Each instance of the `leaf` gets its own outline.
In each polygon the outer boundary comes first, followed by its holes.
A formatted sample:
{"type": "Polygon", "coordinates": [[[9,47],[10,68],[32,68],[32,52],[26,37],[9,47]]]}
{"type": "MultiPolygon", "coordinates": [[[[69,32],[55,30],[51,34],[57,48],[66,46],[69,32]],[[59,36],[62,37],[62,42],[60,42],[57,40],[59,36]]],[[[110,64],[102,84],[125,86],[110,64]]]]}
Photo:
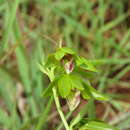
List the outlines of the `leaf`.
{"type": "Polygon", "coordinates": [[[59,79],[58,84],[58,91],[60,95],[62,98],[66,98],[70,93],[71,92],[71,88],[70,79],[68,75],[64,75],[63,77],[59,79]]]}
{"type": "Polygon", "coordinates": [[[88,102],[88,110],[87,108],[88,118],[90,120],[94,120],[96,117],[96,107],[94,101],[94,99],[90,99],[88,102]]]}
{"type": "Polygon", "coordinates": [[[81,94],[84,99],[88,99],[87,100],[92,98],[92,96],[90,92],[90,90],[89,92],[86,88],[81,94]]]}
{"type": "Polygon", "coordinates": [[[93,96],[89,88],[87,87],[85,82],[83,82],[83,83],[85,87],[83,88],[85,88],[83,92],[81,94],[84,99],[89,99],[93,98],[93,96]]]}
{"type": "Polygon", "coordinates": [[[93,98],[93,96],[88,86],[90,85],[89,81],[83,82],[85,81],[82,81],[85,89],[84,90],[81,94],[84,99],[89,99],[93,98]]]}
{"type": "MultiPolygon", "coordinates": [[[[79,123],[87,113],[87,111],[86,111],[88,108],[88,104],[85,104],[84,106],[78,113],[75,117],[75,118],[71,120],[70,124],[70,128],[73,128],[74,126],[79,124],[79,123]]],[[[77,130],[77,129],[76,128],[76,130],[77,130]]]]}
{"type": "Polygon", "coordinates": [[[85,64],[87,63],[83,64],[80,66],[80,67],[86,70],[94,72],[97,72],[97,69],[91,64],[89,63],[85,64]]]}
{"type": "Polygon", "coordinates": [[[108,100],[108,98],[102,94],[99,93],[101,92],[99,92],[88,83],[87,82],[83,82],[85,89],[82,93],[83,98],[86,99],[94,98],[98,100],[103,100],[104,101],[108,100]]]}
{"type": "Polygon", "coordinates": [[[77,56],[76,59],[76,65],[82,68],[83,69],[94,72],[97,72],[97,70],[92,63],[93,62],[86,59],[83,57],[81,57],[77,56]]]}
{"type": "Polygon", "coordinates": [[[20,0],[15,0],[13,3],[12,8],[8,13],[8,15],[5,15],[9,18],[7,19],[6,17],[5,21],[6,19],[5,23],[5,27],[6,27],[3,37],[3,42],[2,40],[3,45],[2,43],[3,47],[2,50],[6,51],[5,50],[7,51],[7,49],[9,46],[8,42],[9,42],[11,32],[12,34],[12,29],[15,22],[17,10],[20,4],[20,0]]]}
{"type": "Polygon", "coordinates": [[[49,67],[58,66],[60,65],[60,62],[58,62],[53,54],[49,55],[45,62],[45,67],[49,67]]]}
{"type": "Polygon", "coordinates": [[[80,74],[81,75],[83,76],[81,77],[85,77],[83,78],[87,79],[90,78],[88,79],[95,77],[95,75],[96,77],[95,72],[89,71],[84,71],[82,68],[78,67],[75,66],[74,72],[75,70],[75,72],[80,74]]]}
{"type": "Polygon", "coordinates": [[[108,97],[107,97],[96,90],[96,89],[91,86],[89,86],[89,88],[92,94],[95,99],[100,100],[107,101],[108,99],[108,97]]]}
{"type": "Polygon", "coordinates": [[[63,75],[56,77],[49,85],[44,91],[43,90],[42,96],[48,97],[46,96],[51,96],[52,94],[52,87],[56,86],[58,81],[62,76],[63,75]]]}
{"type": "Polygon", "coordinates": [[[65,54],[66,53],[61,50],[58,50],[55,54],[55,58],[59,61],[60,60],[64,57],[65,54]]]}
{"type": "Polygon", "coordinates": [[[80,128],[78,129],[81,130],[118,130],[118,129],[113,127],[110,125],[104,122],[100,121],[91,121],[87,123],[80,128]]]}
{"type": "Polygon", "coordinates": [[[58,60],[59,61],[60,60],[67,54],[71,54],[72,55],[76,53],[69,48],[65,47],[64,48],[60,48],[56,51],[54,55],[57,61],[58,60]]]}
{"type": "Polygon", "coordinates": [[[76,56],[75,58],[77,66],[81,66],[79,65],[83,64],[83,61],[81,57],[80,56],[76,56]]]}
{"type": "Polygon", "coordinates": [[[83,85],[81,81],[81,77],[75,74],[71,74],[70,76],[72,88],[73,90],[75,88],[82,91],[83,89],[84,91],[84,89],[83,85]]]}
{"type": "Polygon", "coordinates": [[[5,111],[1,108],[0,109],[0,124],[6,126],[8,128],[10,128],[11,124],[12,123],[10,118],[5,111]]]}
{"type": "Polygon", "coordinates": [[[88,60],[92,65],[96,66],[103,65],[104,64],[104,60],[102,59],[99,59],[95,60],[88,60]]]}
{"type": "Polygon", "coordinates": [[[60,48],[66,53],[71,54],[75,54],[75,52],[69,48],[65,47],[62,47],[64,48],[60,48]]]}

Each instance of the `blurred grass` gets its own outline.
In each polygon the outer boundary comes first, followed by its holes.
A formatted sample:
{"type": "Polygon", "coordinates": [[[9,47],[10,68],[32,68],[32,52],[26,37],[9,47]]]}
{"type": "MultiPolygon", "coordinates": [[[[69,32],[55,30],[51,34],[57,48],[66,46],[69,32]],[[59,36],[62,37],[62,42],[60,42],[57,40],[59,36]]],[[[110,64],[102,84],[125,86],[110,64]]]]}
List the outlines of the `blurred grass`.
{"type": "MultiPolygon", "coordinates": [[[[46,129],[52,129],[56,128],[61,129],[61,126],[57,126],[60,122],[56,115],[57,122],[52,122],[47,120],[50,114],[49,111],[55,111],[54,105],[51,107],[52,103],[52,99],[45,99],[41,97],[41,93],[47,86],[48,80],[39,70],[37,66],[38,62],[45,58],[47,54],[51,52],[56,48],[56,44],[45,38],[44,36],[48,37],[58,43],[61,38],[66,46],[74,48],[79,54],[84,56],[89,59],[98,59],[103,61],[100,71],[92,81],[94,86],[98,88],[102,92],[111,95],[112,100],[106,103],[104,112],[105,116],[101,114],[100,119],[104,116],[106,121],[110,120],[114,121],[116,115],[118,118],[118,113],[125,115],[129,108],[130,82],[130,42],[129,44],[130,38],[129,19],[130,4],[128,0],[120,0],[116,1],[110,0],[81,0],[83,1],[75,0],[62,0],[58,1],[46,0],[22,0],[24,1],[16,0],[8,1],[1,0],[0,3],[0,72],[0,129],[4,129],[4,128],[17,130],[20,129],[35,129],[39,130],[46,129]],[[23,87],[25,96],[18,95],[27,100],[26,108],[24,114],[21,116],[18,111],[18,105],[20,101],[17,97],[18,89],[18,83],[23,87]],[[109,116],[112,115],[112,119],[109,116]]],[[[130,121],[128,118],[125,118],[120,125],[120,121],[115,124],[117,126],[121,129],[130,129],[129,125],[130,121]]],[[[83,109],[85,114],[87,113],[86,109],[83,109]]],[[[94,106],[90,104],[90,108],[94,106]]]]}

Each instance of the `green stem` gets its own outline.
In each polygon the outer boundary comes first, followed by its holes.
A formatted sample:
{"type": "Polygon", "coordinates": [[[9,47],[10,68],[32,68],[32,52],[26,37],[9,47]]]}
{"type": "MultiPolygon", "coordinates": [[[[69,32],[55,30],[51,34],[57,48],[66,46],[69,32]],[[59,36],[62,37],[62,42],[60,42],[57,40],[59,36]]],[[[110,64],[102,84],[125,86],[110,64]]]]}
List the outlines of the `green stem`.
{"type": "Polygon", "coordinates": [[[55,87],[53,87],[52,91],[53,89],[54,98],[58,112],[59,113],[64,125],[66,129],[66,130],[70,130],[69,126],[62,111],[59,100],[57,93],[57,91],[55,87]]]}
{"type": "MultiPolygon", "coordinates": [[[[73,130],[71,129],[70,129],[68,124],[62,111],[59,100],[57,93],[57,90],[54,86],[52,89],[53,93],[56,106],[57,110],[59,114],[66,129],[67,130],[73,130]]],[[[55,77],[54,74],[54,69],[56,68],[52,68],[50,72],[49,71],[49,76],[51,83],[53,81],[55,77]]]]}
{"type": "MultiPolygon", "coordinates": [[[[61,121],[59,125],[55,130],[61,130],[63,126],[63,123],[61,121]]],[[[73,111],[70,111],[65,117],[67,121],[71,115],[73,111]]]]}

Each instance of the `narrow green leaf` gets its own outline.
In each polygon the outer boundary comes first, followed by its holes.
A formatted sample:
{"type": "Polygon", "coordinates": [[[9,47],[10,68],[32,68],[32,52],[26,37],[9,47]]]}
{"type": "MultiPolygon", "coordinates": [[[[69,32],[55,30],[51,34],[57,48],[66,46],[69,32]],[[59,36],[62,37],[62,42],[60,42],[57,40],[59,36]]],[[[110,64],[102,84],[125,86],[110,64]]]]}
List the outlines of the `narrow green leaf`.
{"type": "Polygon", "coordinates": [[[78,57],[80,56],[76,57],[76,65],[82,68],[83,69],[94,72],[97,72],[97,70],[93,64],[92,65],[92,61],[90,61],[84,58],[85,57],[78,57]]]}
{"type": "Polygon", "coordinates": [[[77,115],[70,123],[70,128],[72,128],[77,124],[80,122],[83,117],[87,112],[86,109],[88,109],[88,104],[85,104],[85,105],[77,115]]]}
{"type": "Polygon", "coordinates": [[[117,18],[114,20],[113,20],[110,22],[106,24],[99,29],[99,33],[100,31],[102,33],[107,31],[116,26],[120,23],[127,18],[128,14],[125,14],[121,15],[117,18]]]}
{"type": "Polygon", "coordinates": [[[119,129],[115,128],[104,122],[96,121],[91,121],[89,122],[80,128],[78,129],[81,130],[117,130],[119,129]]]}
{"type": "Polygon", "coordinates": [[[9,118],[9,117],[6,113],[5,111],[0,108],[0,124],[6,126],[6,128],[10,128],[11,124],[11,118],[9,118]]]}
{"type": "Polygon", "coordinates": [[[96,117],[96,110],[95,106],[94,99],[90,99],[88,102],[88,110],[87,108],[88,116],[89,121],[90,120],[94,120],[96,117]]]}
{"type": "Polygon", "coordinates": [[[86,88],[81,94],[84,99],[88,99],[87,100],[92,98],[92,96],[89,90],[88,89],[88,92],[86,88]]]}
{"type": "Polygon", "coordinates": [[[95,89],[93,87],[89,86],[91,92],[94,98],[98,100],[107,101],[108,99],[109,98],[99,92],[95,89]]]}
{"type": "Polygon", "coordinates": [[[86,82],[83,82],[84,88],[85,88],[83,92],[81,94],[84,99],[89,99],[93,98],[93,96],[88,86],[90,85],[89,81],[87,84],[87,80],[86,82]]]}
{"type": "Polygon", "coordinates": [[[3,37],[3,50],[6,50],[8,47],[8,43],[12,29],[12,27],[14,23],[16,16],[17,9],[20,3],[20,0],[15,0],[12,5],[12,7],[8,13],[9,13],[8,19],[5,31],[3,37]]]}
{"type": "MultiPolygon", "coordinates": [[[[69,16],[64,13],[62,13],[62,11],[56,8],[53,9],[53,10],[56,14],[57,15],[58,15],[64,18],[67,23],[67,24],[71,26],[71,28],[76,29],[76,31],[78,34],[83,36],[86,37],[88,33],[87,29],[79,22],[76,21],[76,20],[69,16]]],[[[71,29],[70,28],[70,30],[71,30],[71,29]]]]}
{"type": "Polygon", "coordinates": [[[104,60],[102,59],[98,59],[96,60],[87,60],[94,66],[98,66],[104,64],[104,60]]]}
{"type": "Polygon", "coordinates": [[[79,66],[84,63],[81,57],[78,56],[74,57],[76,58],[76,62],[77,66],[79,66]]]}
{"type": "Polygon", "coordinates": [[[99,92],[89,84],[87,82],[83,82],[85,89],[83,93],[82,94],[83,98],[87,99],[91,97],[92,99],[92,97],[98,100],[104,100],[102,101],[106,100],[104,101],[108,100],[108,98],[99,92]]]}

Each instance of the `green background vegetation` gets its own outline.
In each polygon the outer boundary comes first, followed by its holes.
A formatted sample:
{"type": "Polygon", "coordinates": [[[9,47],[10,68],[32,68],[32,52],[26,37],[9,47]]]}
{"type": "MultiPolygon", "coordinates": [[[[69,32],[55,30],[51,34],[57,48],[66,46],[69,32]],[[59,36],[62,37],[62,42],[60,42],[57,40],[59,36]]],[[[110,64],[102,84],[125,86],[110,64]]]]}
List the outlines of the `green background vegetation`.
{"type": "MultiPolygon", "coordinates": [[[[100,66],[99,71],[92,80],[93,86],[103,93],[105,93],[112,99],[108,102],[95,102],[97,117],[104,120],[110,124],[114,125],[122,130],[130,129],[130,84],[130,15],[129,17],[130,9],[130,4],[129,0],[0,0],[0,129],[4,130],[4,128],[11,130],[47,130],[61,129],[61,123],[53,102],[53,98],[43,98],[41,95],[42,91],[48,86],[48,78],[40,72],[37,64],[46,58],[47,54],[53,52],[59,42],[60,38],[67,47],[72,47],[78,54],[89,59],[99,59],[104,60],[104,64],[100,66]],[[18,104],[23,104],[23,107],[22,107],[18,104]]],[[[82,110],[82,115],[86,115],[87,109],[95,109],[90,106],[86,106],[86,102],[83,100],[78,111],[82,110]]],[[[65,113],[68,111],[62,100],[65,113]]],[[[76,112],[72,116],[74,119],[76,112]]]]}

